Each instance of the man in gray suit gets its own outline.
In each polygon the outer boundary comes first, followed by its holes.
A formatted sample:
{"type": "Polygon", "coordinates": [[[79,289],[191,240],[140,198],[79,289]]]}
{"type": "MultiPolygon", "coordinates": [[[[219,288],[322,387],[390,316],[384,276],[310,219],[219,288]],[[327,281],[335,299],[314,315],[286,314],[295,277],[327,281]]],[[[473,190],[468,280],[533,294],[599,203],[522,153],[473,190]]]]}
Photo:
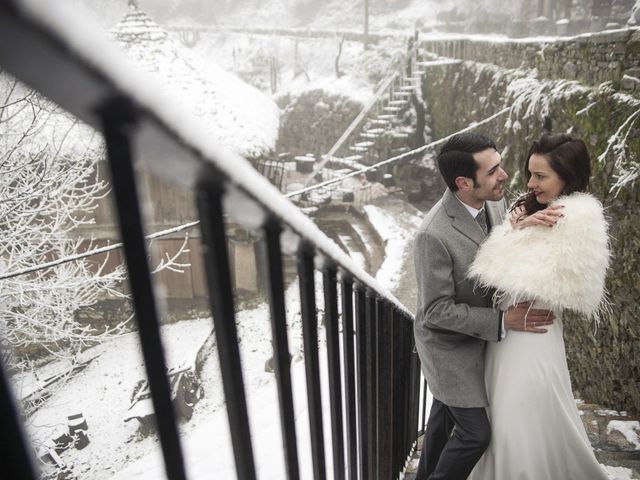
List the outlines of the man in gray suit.
{"type": "Polygon", "coordinates": [[[548,310],[532,309],[525,302],[500,313],[491,306],[491,294],[474,289],[474,282],[465,276],[479,246],[492,226],[499,224],[506,212],[503,189],[508,176],[501,166],[501,157],[493,141],[481,135],[466,133],[453,136],[443,147],[438,157],[439,170],[449,188],[439,202],[429,211],[421,225],[414,242],[414,258],[418,290],[418,307],[414,327],[416,345],[425,378],[434,398],[423,441],[423,447],[416,480],[465,480],[487,447],[490,440],[491,431],[485,408],[489,405],[484,382],[484,350],[487,341],[499,341],[509,329],[539,333],[546,333],[543,327],[552,323],[553,315],[548,310]]]}

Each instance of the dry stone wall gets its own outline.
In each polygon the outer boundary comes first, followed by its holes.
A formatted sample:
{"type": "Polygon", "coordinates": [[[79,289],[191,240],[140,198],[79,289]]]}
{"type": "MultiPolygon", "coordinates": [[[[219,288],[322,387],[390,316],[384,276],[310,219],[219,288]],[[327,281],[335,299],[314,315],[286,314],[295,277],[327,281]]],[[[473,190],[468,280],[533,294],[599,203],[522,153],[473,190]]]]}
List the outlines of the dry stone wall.
{"type": "MultiPolygon", "coordinates": [[[[339,94],[333,94],[322,89],[315,89],[294,95],[285,95],[276,100],[281,110],[280,132],[277,144],[277,152],[288,152],[294,155],[311,153],[319,157],[327,153],[357,116],[363,108],[363,104],[349,97],[339,94]]],[[[349,155],[349,151],[340,150],[337,155],[349,155]]],[[[354,140],[359,132],[354,133],[354,140]]]]}
{"type": "MultiPolygon", "coordinates": [[[[554,132],[569,132],[586,140],[592,159],[593,176],[591,185],[593,193],[604,202],[609,219],[613,256],[607,284],[613,306],[611,315],[605,318],[598,328],[591,322],[570,316],[565,322],[565,335],[568,359],[574,388],[585,401],[614,406],[633,412],[640,412],[640,191],[633,181],[617,191],[612,189],[624,167],[632,168],[640,162],[640,121],[632,121],[639,116],[640,101],[606,87],[592,88],[575,83],[533,79],[529,72],[510,70],[474,62],[460,62],[459,64],[429,67],[424,76],[423,95],[429,107],[434,140],[440,138],[492,115],[505,107],[521,102],[520,109],[479,128],[479,132],[495,138],[502,151],[506,170],[511,174],[511,189],[522,191],[524,187],[520,167],[531,141],[542,133],[542,111],[552,119],[554,132]],[[626,147],[612,147],[620,137],[627,137],[626,147]],[[600,160],[599,156],[608,150],[608,154],[600,160]]],[[[486,51],[485,58],[495,55],[490,51],[486,51]]]]}
{"type": "Polygon", "coordinates": [[[552,41],[514,40],[509,41],[491,40],[480,40],[464,37],[456,39],[420,42],[423,48],[438,55],[493,64],[512,69],[520,68],[531,69],[535,68],[541,77],[552,79],[574,79],[589,85],[595,85],[610,80],[617,89],[622,84],[624,75],[640,79],[640,29],[636,28],[580,35],[575,37],[561,38],[552,41]]]}

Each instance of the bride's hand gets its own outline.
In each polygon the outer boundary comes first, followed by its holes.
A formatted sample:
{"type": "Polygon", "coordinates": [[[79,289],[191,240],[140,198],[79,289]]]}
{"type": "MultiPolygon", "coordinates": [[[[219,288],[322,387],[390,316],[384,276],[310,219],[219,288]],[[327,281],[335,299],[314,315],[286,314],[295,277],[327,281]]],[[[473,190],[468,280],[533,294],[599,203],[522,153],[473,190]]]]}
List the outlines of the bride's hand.
{"type": "Polygon", "coordinates": [[[554,205],[539,211],[531,215],[527,216],[522,207],[516,209],[511,213],[510,220],[513,229],[521,229],[533,226],[540,226],[553,227],[560,218],[564,216],[560,210],[565,206],[561,205],[554,205]]]}

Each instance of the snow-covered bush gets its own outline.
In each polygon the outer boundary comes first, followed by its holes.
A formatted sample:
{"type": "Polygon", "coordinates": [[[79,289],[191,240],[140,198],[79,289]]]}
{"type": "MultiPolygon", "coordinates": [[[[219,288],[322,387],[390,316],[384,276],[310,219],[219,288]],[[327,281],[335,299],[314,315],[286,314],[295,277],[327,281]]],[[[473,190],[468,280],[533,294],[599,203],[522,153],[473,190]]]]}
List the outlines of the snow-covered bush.
{"type": "Polygon", "coordinates": [[[20,354],[28,347],[38,345],[57,355],[69,355],[89,342],[109,336],[114,330],[96,328],[76,321],[77,312],[94,304],[102,294],[122,295],[114,288],[124,275],[120,268],[108,273],[102,267],[85,260],[71,261],[52,268],[34,270],[42,263],[76,254],[87,247],[87,243],[71,234],[76,227],[93,223],[91,212],[97,207],[97,201],[107,193],[107,184],[96,174],[96,161],[103,156],[104,148],[99,136],[41,97],[2,73],[0,77],[0,203],[0,275],[27,270],[35,271],[0,280],[0,337],[5,354],[15,352],[9,363],[15,366],[21,362],[20,354]]]}

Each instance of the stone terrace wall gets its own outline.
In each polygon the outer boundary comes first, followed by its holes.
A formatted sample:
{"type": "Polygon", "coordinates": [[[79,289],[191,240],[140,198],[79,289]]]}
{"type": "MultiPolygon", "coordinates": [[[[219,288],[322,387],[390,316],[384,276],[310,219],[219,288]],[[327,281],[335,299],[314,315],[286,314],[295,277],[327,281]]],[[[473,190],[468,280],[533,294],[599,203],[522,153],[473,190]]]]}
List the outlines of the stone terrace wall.
{"type": "MultiPolygon", "coordinates": [[[[429,67],[424,75],[423,95],[430,109],[433,139],[441,138],[492,115],[514,102],[509,96],[508,87],[526,79],[531,89],[544,88],[545,96],[551,99],[548,113],[552,119],[554,131],[571,133],[586,140],[592,159],[592,191],[604,204],[609,218],[613,258],[607,281],[613,312],[596,330],[593,322],[570,317],[565,319],[564,325],[568,359],[574,388],[585,401],[614,406],[633,412],[640,412],[640,247],[638,224],[640,217],[640,189],[636,183],[624,188],[616,195],[610,191],[619,170],[616,164],[622,151],[615,151],[602,160],[597,159],[607,148],[609,139],[640,110],[640,100],[608,89],[571,85],[565,90],[551,90],[554,85],[562,87],[567,82],[539,81],[527,77],[527,72],[505,70],[495,66],[466,61],[457,64],[429,67]]],[[[505,115],[479,128],[479,132],[495,138],[502,154],[505,167],[511,176],[511,190],[524,190],[520,166],[531,142],[543,132],[539,109],[534,108],[532,114],[527,114],[529,103],[511,118],[505,115]]],[[[640,120],[628,123],[630,130],[622,129],[623,136],[628,133],[627,154],[633,163],[640,163],[640,120]]]]}
{"type": "Polygon", "coordinates": [[[438,40],[425,40],[420,43],[421,47],[438,55],[493,64],[512,69],[519,68],[531,69],[536,68],[542,77],[553,79],[575,79],[589,85],[594,85],[607,81],[612,81],[616,87],[621,84],[624,73],[637,78],[640,74],[640,29],[636,28],[588,34],[572,37],[544,40],[482,40],[466,37],[438,40]]]}
{"type": "MultiPolygon", "coordinates": [[[[280,132],[277,144],[277,152],[288,152],[294,155],[312,153],[319,157],[329,151],[360,112],[363,108],[363,104],[344,95],[330,93],[322,89],[314,89],[295,95],[284,95],[277,99],[277,103],[281,110],[280,132]]],[[[336,154],[341,155],[353,154],[343,148],[336,154]]],[[[353,139],[357,138],[359,131],[353,133],[353,139]]]]}

